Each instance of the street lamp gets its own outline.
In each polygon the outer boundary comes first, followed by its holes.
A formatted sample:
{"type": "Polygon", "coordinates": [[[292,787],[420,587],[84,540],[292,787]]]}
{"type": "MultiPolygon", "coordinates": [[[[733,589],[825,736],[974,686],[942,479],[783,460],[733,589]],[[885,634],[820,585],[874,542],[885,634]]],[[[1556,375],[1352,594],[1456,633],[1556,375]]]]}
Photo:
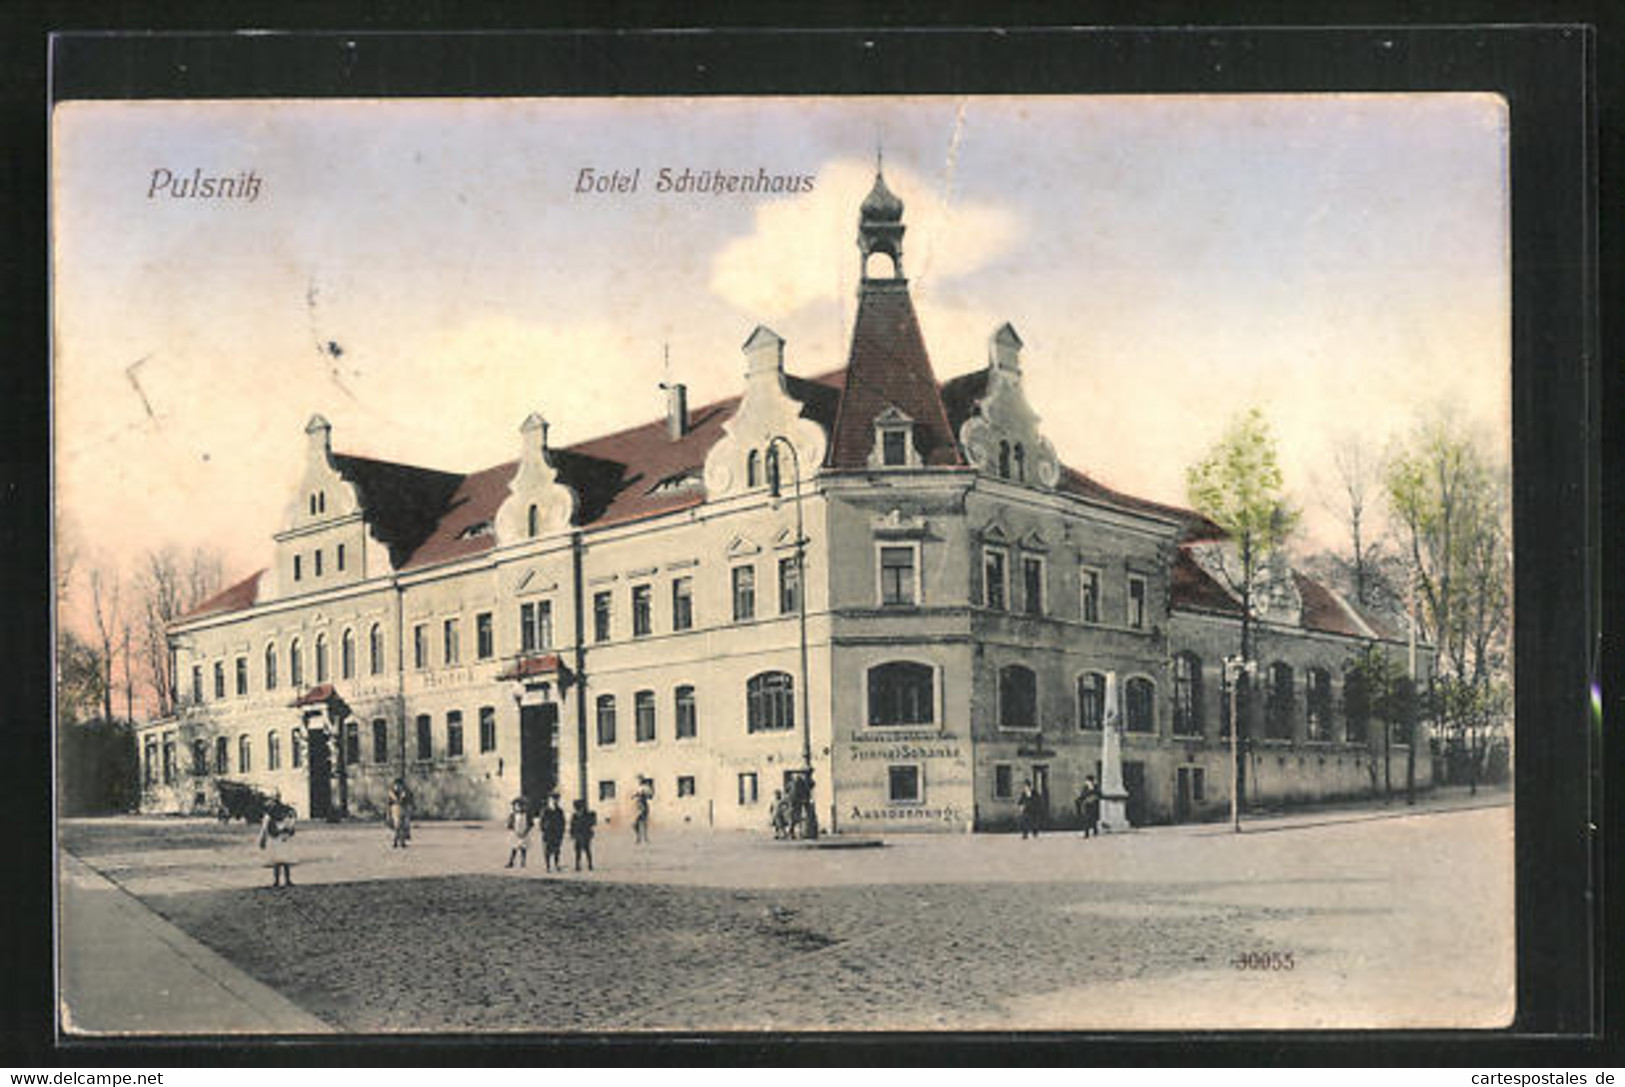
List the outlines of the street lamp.
{"type": "Polygon", "coordinates": [[[1237,833],[1241,832],[1240,815],[1240,740],[1241,724],[1238,711],[1238,694],[1239,682],[1242,676],[1253,676],[1256,672],[1257,662],[1237,656],[1229,656],[1224,659],[1225,673],[1229,688],[1232,767],[1231,788],[1231,819],[1233,830],[1237,833]]]}
{"type": "Polygon", "coordinates": [[[776,504],[780,497],[782,479],[775,447],[781,444],[790,452],[794,477],[794,497],[796,517],[795,553],[800,665],[800,694],[802,725],[802,770],[805,792],[806,838],[814,839],[818,837],[817,809],[813,797],[811,730],[808,667],[808,645],[806,612],[805,537],[799,455],[793,443],[783,435],[775,435],[768,442],[768,482],[771,496],[776,504]]]}

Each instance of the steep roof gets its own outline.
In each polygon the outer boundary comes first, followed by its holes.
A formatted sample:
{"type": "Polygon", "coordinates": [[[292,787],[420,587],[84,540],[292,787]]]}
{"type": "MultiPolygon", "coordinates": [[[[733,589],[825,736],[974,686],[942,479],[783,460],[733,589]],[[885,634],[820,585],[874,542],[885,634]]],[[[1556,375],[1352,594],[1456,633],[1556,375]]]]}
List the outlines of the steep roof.
{"type": "MultiPolygon", "coordinates": [[[[1338,593],[1294,569],[1291,575],[1302,603],[1300,624],[1303,629],[1365,639],[1374,638],[1392,641],[1402,640],[1405,634],[1373,615],[1358,609],[1338,593]]],[[[1213,577],[1182,547],[1178,551],[1171,574],[1172,603],[1174,607],[1216,612],[1239,618],[1242,612],[1241,604],[1234,594],[1213,577]]]]}
{"type": "Polygon", "coordinates": [[[351,455],[334,453],[331,460],[339,474],[359,490],[364,521],[371,527],[373,536],[387,547],[392,565],[399,566],[425,542],[440,522],[449,502],[463,482],[463,477],[453,473],[351,455]]]}
{"type": "Polygon", "coordinates": [[[913,420],[915,443],[926,466],[957,466],[965,463],[952,430],[906,286],[899,280],[866,281],[862,288],[837,416],[826,459],[826,466],[839,469],[864,469],[874,443],[875,419],[889,407],[894,407],[913,420]]]}
{"type": "Polygon", "coordinates": [[[251,606],[257,601],[259,584],[266,570],[262,569],[199,603],[179,618],[187,619],[241,610],[251,606]]]}
{"type": "Polygon", "coordinates": [[[1173,606],[1220,612],[1238,617],[1242,614],[1241,604],[1232,594],[1206,571],[1184,548],[1179,548],[1171,572],[1171,593],[1173,606]]]}

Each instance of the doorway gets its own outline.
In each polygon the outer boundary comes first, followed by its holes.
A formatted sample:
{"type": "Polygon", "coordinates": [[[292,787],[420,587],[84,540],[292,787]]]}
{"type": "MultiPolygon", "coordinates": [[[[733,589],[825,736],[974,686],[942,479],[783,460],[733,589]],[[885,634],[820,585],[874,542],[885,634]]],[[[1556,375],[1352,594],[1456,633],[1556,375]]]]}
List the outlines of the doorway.
{"type": "Polygon", "coordinates": [[[1034,792],[1038,800],[1038,817],[1042,825],[1047,825],[1050,813],[1050,768],[1048,764],[1033,764],[1031,768],[1031,778],[1034,792]]]}
{"type": "Polygon", "coordinates": [[[311,728],[306,731],[308,751],[309,807],[309,818],[316,820],[325,820],[333,816],[331,775],[332,771],[332,757],[328,731],[324,728],[311,728]]]}
{"type": "Polygon", "coordinates": [[[1200,798],[1200,778],[1203,772],[1200,768],[1189,766],[1179,766],[1176,771],[1176,782],[1174,812],[1174,822],[1186,822],[1191,821],[1200,798]]]}
{"type": "Polygon", "coordinates": [[[520,706],[520,779],[521,791],[533,814],[540,810],[545,800],[556,788],[558,781],[557,730],[559,711],[557,703],[520,706]]]}
{"type": "Polygon", "coordinates": [[[1144,762],[1134,761],[1124,761],[1122,765],[1123,782],[1127,797],[1125,807],[1125,816],[1130,826],[1142,826],[1146,824],[1146,803],[1147,799],[1145,766],[1144,762]]]}

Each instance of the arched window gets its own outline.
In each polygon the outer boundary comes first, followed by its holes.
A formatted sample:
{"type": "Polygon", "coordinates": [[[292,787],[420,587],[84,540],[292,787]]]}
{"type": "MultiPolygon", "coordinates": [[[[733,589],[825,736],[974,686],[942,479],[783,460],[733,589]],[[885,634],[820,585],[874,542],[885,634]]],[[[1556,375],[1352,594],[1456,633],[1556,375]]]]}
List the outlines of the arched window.
{"type": "Polygon", "coordinates": [[[676,688],[675,695],[675,734],[678,739],[693,738],[697,735],[697,713],[694,687],[689,685],[683,685],[676,688]]]}
{"type": "Polygon", "coordinates": [[[217,736],[215,746],[215,771],[220,774],[226,774],[230,772],[229,755],[229,739],[225,736],[217,736]]]}
{"type": "Polygon", "coordinates": [[[192,750],[192,775],[197,776],[202,776],[208,773],[208,746],[206,740],[198,739],[193,741],[192,750]]]}
{"type": "Polygon", "coordinates": [[[347,628],[343,632],[341,642],[341,676],[348,680],[354,676],[355,668],[355,642],[353,630],[347,628]]]}
{"type": "Polygon", "coordinates": [[[868,723],[872,726],[920,725],[934,723],[934,669],[925,664],[902,661],[878,665],[868,670],[868,723]]]}
{"type": "Polygon", "coordinates": [[[369,644],[370,672],[374,675],[382,674],[384,661],[384,650],[382,630],[380,624],[373,624],[369,632],[369,644]]]}
{"type": "Polygon", "coordinates": [[[1032,670],[1020,664],[1010,664],[1000,669],[998,685],[998,720],[1000,728],[1015,729],[1035,729],[1039,726],[1036,677],[1032,670]]]}
{"type": "Polygon", "coordinates": [[[272,690],[276,688],[278,683],[277,666],[277,652],[274,643],[266,645],[264,659],[265,663],[264,680],[266,690],[272,690]]]}
{"type": "Polygon", "coordinates": [[[315,646],[315,660],[316,682],[319,684],[328,681],[328,648],[325,632],[317,635],[315,646]]]}
{"type": "Polygon", "coordinates": [[[1357,666],[1350,666],[1344,672],[1344,741],[1353,744],[1364,744],[1369,742],[1369,724],[1371,713],[1370,689],[1368,680],[1363,670],[1357,666]]]}
{"type": "Polygon", "coordinates": [[[1025,481],[1025,459],[1024,448],[1021,443],[1016,443],[1014,447],[1014,462],[1015,478],[1019,481],[1025,481]]]}
{"type": "Polygon", "coordinates": [[[267,770],[279,770],[281,766],[281,746],[279,734],[272,729],[266,733],[267,755],[267,770]]]}
{"type": "Polygon", "coordinates": [[[1195,653],[1187,651],[1174,656],[1172,668],[1173,692],[1173,732],[1177,735],[1200,735],[1202,728],[1201,660],[1195,653]]]}
{"type": "Polygon", "coordinates": [[[1271,665],[1266,716],[1266,739],[1291,739],[1294,698],[1294,676],[1292,667],[1284,662],[1278,661],[1271,665]]]}
{"type": "Polygon", "coordinates": [[[656,706],[655,693],[651,690],[637,691],[634,696],[634,711],[635,741],[640,742],[653,742],[656,738],[656,706]]]}
{"type": "Polygon", "coordinates": [[[295,637],[290,644],[289,655],[289,673],[291,686],[297,690],[303,686],[303,670],[302,651],[299,639],[295,637]]]}
{"type": "Polygon", "coordinates": [[[1311,740],[1327,741],[1331,740],[1331,677],[1329,671],[1320,667],[1312,667],[1307,674],[1306,699],[1306,736],[1311,740]]]}
{"type": "Polygon", "coordinates": [[[527,512],[527,536],[533,538],[539,534],[539,513],[538,506],[534,503],[529,505],[527,512]]]}
{"type": "Polygon", "coordinates": [[[1000,478],[1009,479],[1011,472],[1011,448],[1008,441],[1001,441],[999,449],[999,460],[998,471],[1000,478]]]}
{"type": "Polygon", "coordinates": [[[1101,673],[1091,672],[1079,676],[1077,680],[1077,721],[1079,729],[1088,730],[1099,730],[1103,725],[1104,707],[1105,677],[1101,673]]]}
{"type": "Polygon", "coordinates": [[[1132,677],[1126,683],[1124,689],[1125,730],[1130,732],[1149,733],[1155,731],[1154,693],[1154,685],[1149,679],[1142,677],[1132,677]]]}
{"type": "Polygon", "coordinates": [[[787,672],[775,672],[758,673],[747,681],[747,727],[749,732],[789,730],[795,728],[794,687],[792,678],[787,672]]]}
{"type": "Polygon", "coordinates": [[[756,487],[760,481],[760,455],[758,450],[752,449],[748,453],[746,461],[746,487],[756,487]]]}
{"type": "Polygon", "coordinates": [[[240,773],[247,773],[252,771],[251,740],[247,734],[239,735],[238,748],[238,767],[240,773]]]}
{"type": "Polygon", "coordinates": [[[388,729],[388,723],[386,719],[374,719],[371,724],[372,732],[372,740],[373,762],[378,763],[384,763],[388,761],[389,742],[388,729]]]}
{"type": "Polygon", "coordinates": [[[599,695],[596,701],[596,716],[597,742],[601,747],[616,743],[616,707],[614,695],[599,695]]]}

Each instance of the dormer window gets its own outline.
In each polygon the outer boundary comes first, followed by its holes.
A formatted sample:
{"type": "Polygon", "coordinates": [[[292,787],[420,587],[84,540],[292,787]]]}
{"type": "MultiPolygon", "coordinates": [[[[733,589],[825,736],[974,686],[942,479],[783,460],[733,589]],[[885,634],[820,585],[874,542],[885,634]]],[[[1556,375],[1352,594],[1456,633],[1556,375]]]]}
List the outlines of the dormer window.
{"type": "Polygon", "coordinates": [[[882,430],[883,465],[890,467],[904,465],[906,461],[907,435],[902,428],[891,428],[882,430]]]}
{"type": "Polygon", "coordinates": [[[914,423],[909,416],[894,406],[889,406],[876,417],[874,442],[869,458],[869,466],[874,467],[892,468],[899,467],[918,467],[921,462],[913,441],[914,423]]]}
{"type": "Polygon", "coordinates": [[[472,539],[491,534],[492,530],[492,523],[488,520],[473,523],[462,529],[459,533],[459,538],[466,539],[472,539]]]}

